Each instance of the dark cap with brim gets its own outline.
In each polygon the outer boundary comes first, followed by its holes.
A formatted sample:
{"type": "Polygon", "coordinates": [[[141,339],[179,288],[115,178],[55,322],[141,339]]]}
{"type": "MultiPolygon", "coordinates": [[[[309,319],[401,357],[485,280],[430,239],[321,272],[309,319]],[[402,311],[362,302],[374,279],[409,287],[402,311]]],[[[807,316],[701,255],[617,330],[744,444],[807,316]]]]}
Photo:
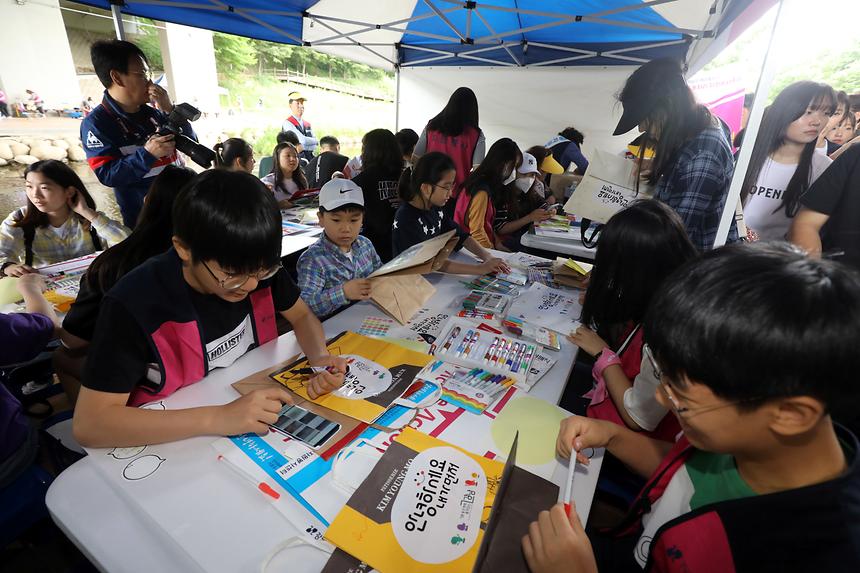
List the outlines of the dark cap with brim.
{"type": "Polygon", "coordinates": [[[631,74],[626,83],[619,97],[623,107],[623,113],[612,135],[620,135],[628,132],[648,118],[648,117],[668,91],[680,88],[687,89],[680,63],[676,60],[665,58],[646,63],[631,74]]]}
{"type": "Polygon", "coordinates": [[[625,134],[633,129],[647,118],[653,107],[652,101],[647,103],[641,100],[634,100],[623,104],[624,111],[613,133],[614,136],[625,134]]]}

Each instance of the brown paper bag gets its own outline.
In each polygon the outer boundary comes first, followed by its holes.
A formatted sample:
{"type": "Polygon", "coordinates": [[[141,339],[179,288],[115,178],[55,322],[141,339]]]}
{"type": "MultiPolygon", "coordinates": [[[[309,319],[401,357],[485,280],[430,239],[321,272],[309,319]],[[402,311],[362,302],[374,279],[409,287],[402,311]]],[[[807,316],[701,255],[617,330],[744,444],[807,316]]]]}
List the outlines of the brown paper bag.
{"type": "Polygon", "coordinates": [[[372,273],[369,278],[374,278],[384,276],[413,275],[426,274],[439,269],[448,258],[458,242],[458,238],[453,230],[406,249],[396,257],[372,273]]]}
{"type": "Polygon", "coordinates": [[[371,287],[370,300],[388,314],[404,325],[416,314],[433,295],[436,290],[422,275],[393,275],[371,278],[371,287]]]}

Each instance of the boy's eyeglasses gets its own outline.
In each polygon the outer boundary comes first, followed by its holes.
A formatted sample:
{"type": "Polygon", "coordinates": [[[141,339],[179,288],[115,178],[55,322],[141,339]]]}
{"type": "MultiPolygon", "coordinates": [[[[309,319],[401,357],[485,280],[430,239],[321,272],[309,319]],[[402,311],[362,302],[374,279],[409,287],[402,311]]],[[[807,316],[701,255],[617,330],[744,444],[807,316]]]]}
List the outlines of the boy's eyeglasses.
{"type": "Polygon", "coordinates": [[[682,405],[672,391],[670,386],[663,379],[663,373],[656,361],[650,348],[647,343],[643,345],[643,353],[647,358],[653,370],[654,376],[660,381],[659,386],[670,403],[674,413],[680,417],[688,418],[693,415],[715,410],[744,403],[752,402],[761,400],[762,398],[756,397],[743,399],[710,406],[704,406],[692,408],[682,405]]]}
{"type": "Polygon", "coordinates": [[[217,277],[210,267],[206,263],[205,261],[201,261],[203,265],[210,274],[218,283],[221,288],[228,291],[232,291],[240,289],[249,279],[254,278],[258,281],[266,280],[273,277],[283,268],[281,262],[271,269],[254,274],[234,275],[225,272],[226,277],[222,279],[217,277]]]}

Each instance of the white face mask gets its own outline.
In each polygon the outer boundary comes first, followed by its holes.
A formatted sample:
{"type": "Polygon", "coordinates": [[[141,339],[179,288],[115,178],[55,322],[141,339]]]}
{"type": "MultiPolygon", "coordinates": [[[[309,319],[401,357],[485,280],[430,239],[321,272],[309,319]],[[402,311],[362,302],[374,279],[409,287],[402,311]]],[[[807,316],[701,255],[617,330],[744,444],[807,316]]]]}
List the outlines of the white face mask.
{"type": "Polygon", "coordinates": [[[503,181],[503,185],[507,185],[514,181],[516,177],[516,170],[514,169],[507,178],[503,181]]]}
{"type": "Polygon", "coordinates": [[[534,177],[527,177],[525,178],[518,178],[515,183],[516,186],[521,192],[526,193],[532,186],[534,182],[534,177]]]}

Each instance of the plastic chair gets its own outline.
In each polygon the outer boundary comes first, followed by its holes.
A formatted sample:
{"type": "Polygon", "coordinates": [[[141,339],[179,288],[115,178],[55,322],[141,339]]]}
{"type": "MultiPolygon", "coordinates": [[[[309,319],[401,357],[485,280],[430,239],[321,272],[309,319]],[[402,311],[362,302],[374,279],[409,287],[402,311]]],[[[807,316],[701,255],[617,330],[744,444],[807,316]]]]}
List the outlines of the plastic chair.
{"type": "Polygon", "coordinates": [[[258,177],[262,178],[263,177],[271,172],[273,165],[273,156],[265,156],[260,159],[258,166],[258,177]]]}

